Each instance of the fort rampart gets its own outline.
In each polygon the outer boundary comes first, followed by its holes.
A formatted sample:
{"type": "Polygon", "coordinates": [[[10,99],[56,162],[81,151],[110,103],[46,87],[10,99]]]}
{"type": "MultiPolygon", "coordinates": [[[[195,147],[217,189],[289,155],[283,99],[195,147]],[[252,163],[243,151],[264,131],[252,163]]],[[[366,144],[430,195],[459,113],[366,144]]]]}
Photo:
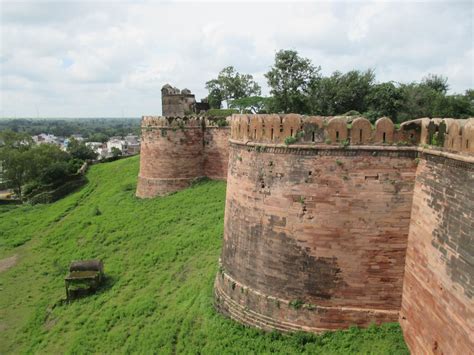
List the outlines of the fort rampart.
{"type": "Polygon", "coordinates": [[[472,348],[473,316],[472,304],[474,183],[473,120],[457,121],[420,119],[403,124],[397,129],[388,118],[379,119],[374,126],[361,117],[349,123],[343,118],[268,115],[254,116],[239,115],[232,118],[227,187],[224,240],[220,269],[215,282],[216,306],[220,311],[245,324],[265,329],[317,331],[345,328],[353,324],[366,326],[373,322],[398,321],[401,308],[401,322],[407,342],[413,353],[454,353],[472,348]]]}
{"type": "Polygon", "coordinates": [[[169,194],[170,193],[189,186],[194,180],[203,177],[209,177],[215,179],[225,179],[227,174],[229,129],[225,120],[206,119],[198,117],[187,117],[181,118],[144,116],[142,120],[142,137],[140,161],[140,169],[137,187],[137,196],[143,198],[169,194]]]}
{"type": "Polygon", "coordinates": [[[215,283],[215,302],[217,309],[242,323],[268,330],[275,329],[286,331],[302,330],[315,332],[400,320],[407,343],[413,353],[467,353],[473,348],[474,318],[473,304],[474,214],[474,120],[420,119],[406,122],[397,128],[389,118],[380,118],[373,126],[366,118],[314,117],[291,115],[234,115],[229,121],[230,127],[219,127],[216,122],[197,118],[144,117],[142,121],[143,142],[137,196],[144,197],[167,194],[187,186],[196,178],[206,176],[227,180],[224,238],[219,271],[215,283]]]}

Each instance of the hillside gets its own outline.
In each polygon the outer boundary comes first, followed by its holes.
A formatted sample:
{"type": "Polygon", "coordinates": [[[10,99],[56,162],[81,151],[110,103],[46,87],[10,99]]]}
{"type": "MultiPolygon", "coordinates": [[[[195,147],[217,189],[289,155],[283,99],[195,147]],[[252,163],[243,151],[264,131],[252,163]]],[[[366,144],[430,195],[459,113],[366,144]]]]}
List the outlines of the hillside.
{"type": "Polygon", "coordinates": [[[222,354],[227,353],[313,353],[336,354],[358,353],[369,354],[408,354],[398,324],[389,324],[364,330],[353,328],[344,332],[329,333],[319,336],[300,334],[288,336],[246,328],[216,313],[213,308],[213,285],[222,240],[225,192],[225,182],[203,182],[191,188],[164,198],[141,200],[134,197],[139,158],[135,157],[92,167],[88,174],[89,183],[79,191],[54,204],[0,208],[0,302],[0,353],[108,353],[137,352],[222,354]],[[63,300],[65,295],[63,278],[72,259],[100,258],[104,260],[107,283],[99,293],[67,304],[63,300]]]}

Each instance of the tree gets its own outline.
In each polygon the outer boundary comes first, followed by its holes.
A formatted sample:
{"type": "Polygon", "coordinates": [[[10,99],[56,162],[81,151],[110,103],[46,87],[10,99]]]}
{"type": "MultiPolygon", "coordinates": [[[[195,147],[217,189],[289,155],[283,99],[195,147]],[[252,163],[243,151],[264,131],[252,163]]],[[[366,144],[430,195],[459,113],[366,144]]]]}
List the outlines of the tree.
{"type": "Polygon", "coordinates": [[[229,66],[222,69],[218,75],[217,79],[212,79],[206,83],[206,88],[209,92],[208,100],[211,107],[214,108],[220,108],[222,101],[226,101],[228,106],[230,100],[238,99],[249,96],[260,95],[261,89],[259,85],[253,80],[253,76],[249,74],[241,74],[235,71],[234,66],[229,66]]]}
{"type": "Polygon", "coordinates": [[[251,96],[233,100],[229,102],[229,107],[232,108],[238,109],[240,113],[250,113],[254,114],[267,112],[268,105],[269,103],[269,99],[264,97],[258,96],[251,96]]]}
{"type": "Polygon", "coordinates": [[[434,103],[441,98],[443,94],[426,85],[421,85],[418,83],[412,83],[408,84],[402,84],[400,87],[400,92],[402,96],[401,105],[399,112],[397,115],[399,122],[422,117],[431,117],[433,112],[434,103]]]}
{"type": "Polygon", "coordinates": [[[28,154],[28,150],[22,150],[9,147],[3,147],[0,151],[0,159],[2,167],[2,179],[8,184],[6,185],[13,189],[17,196],[21,198],[22,194],[22,187],[27,183],[31,176],[31,163],[28,154]]]}
{"type": "Polygon", "coordinates": [[[206,85],[207,90],[208,89],[209,93],[207,98],[211,109],[220,109],[222,105],[222,101],[224,100],[223,96],[223,92],[217,79],[213,79],[213,80],[207,82],[206,85]]]}
{"type": "Polygon", "coordinates": [[[336,71],[329,77],[325,77],[313,82],[310,89],[310,98],[311,112],[315,114],[330,115],[344,114],[344,113],[352,110],[363,112],[367,110],[367,97],[373,85],[375,78],[374,70],[369,70],[362,72],[356,70],[352,70],[344,74],[340,72],[336,71]]]}
{"type": "Polygon", "coordinates": [[[446,94],[449,88],[448,82],[448,78],[441,75],[432,74],[428,74],[427,76],[422,79],[421,84],[426,86],[441,94],[446,94]]]}
{"type": "Polygon", "coordinates": [[[112,147],[111,149],[111,153],[113,158],[118,158],[116,157],[122,156],[122,152],[119,148],[115,147],[112,147]]]}
{"type": "Polygon", "coordinates": [[[31,164],[29,154],[29,152],[33,144],[32,138],[25,134],[15,132],[11,130],[6,130],[0,133],[0,150],[1,178],[8,186],[12,188],[19,197],[21,197],[22,191],[22,187],[27,181],[31,175],[31,164]]]}
{"type": "Polygon", "coordinates": [[[275,62],[270,71],[265,74],[268,84],[271,89],[270,93],[273,95],[272,106],[272,111],[276,112],[291,113],[309,113],[310,109],[308,96],[310,85],[319,79],[319,75],[320,67],[314,67],[309,59],[300,57],[296,51],[290,50],[279,50],[275,56],[275,62]]]}
{"type": "Polygon", "coordinates": [[[402,104],[402,94],[399,88],[395,86],[393,82],[387,82],[378,84],[372,86],[367,96],[367,100],[368,110],[366,114],[369,118],[374,119],[384,116],[389,116],[395,123],[397,120],[397,116],[402,104]]]}
{"type": "Polygon", "coordinates": [[[80,142],[77,140],[73,138],[71,138],[67,147],[67,151],[70,153],[73,158],[75,158],[83,160],[92,160],[96,159],[98,155],[92,148],[87,146],[84,142],[80,142]]]}

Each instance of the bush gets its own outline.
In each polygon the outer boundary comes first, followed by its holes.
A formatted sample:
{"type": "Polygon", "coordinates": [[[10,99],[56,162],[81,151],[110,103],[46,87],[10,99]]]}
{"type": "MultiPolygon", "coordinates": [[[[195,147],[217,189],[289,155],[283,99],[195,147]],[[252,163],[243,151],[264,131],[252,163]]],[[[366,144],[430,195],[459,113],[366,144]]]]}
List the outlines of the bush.
{"type": "Polygon", "coordinates": [[[232,115],[233,114],[238,113],[238,110],[234,109],[211,109],[206,112],[206,116],[211,117],[222,117],[224,118],[232,115]]]}
{"type": "Polygon", "coordinates": [[[64,181],[68,178],[70,166],[67,162],[61,161],[63,162],[55,162],[50,165],[44,169],[41,175],[40,179],[41,183],[47,184],[56,183],[64,181]]]}

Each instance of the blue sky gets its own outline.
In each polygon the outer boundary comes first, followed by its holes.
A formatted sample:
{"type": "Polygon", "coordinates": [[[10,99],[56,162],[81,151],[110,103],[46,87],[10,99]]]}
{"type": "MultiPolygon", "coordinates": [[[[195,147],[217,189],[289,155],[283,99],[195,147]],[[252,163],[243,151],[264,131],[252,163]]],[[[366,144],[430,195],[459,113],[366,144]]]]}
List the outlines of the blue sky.
{"type": "Polygon", "coordinates": [[[268,94],[264,74],[272,65],[275,52],[280,49],[294,49],[320,66],[326,75],[336,70],[375,69],[379,81],[393,80],[400,82],[418,81],[429,72],[448,76],[452,92],[460,92],[474,87],[473,2],[434,1],[430,2],[387,1],[367,2],[229,2],[133,1],[72,1],[52,2],[39,0],[32,2],[0,1],[1,26],[0,35],[0,117],[97,117],[137,116],[161,113],[160,87],[166,83],[182,88],[188,87],[200,98],[206,95],[205,82],[214,77],[225,66],[232,65],[239,71],[252,74],[268,94]]]}

